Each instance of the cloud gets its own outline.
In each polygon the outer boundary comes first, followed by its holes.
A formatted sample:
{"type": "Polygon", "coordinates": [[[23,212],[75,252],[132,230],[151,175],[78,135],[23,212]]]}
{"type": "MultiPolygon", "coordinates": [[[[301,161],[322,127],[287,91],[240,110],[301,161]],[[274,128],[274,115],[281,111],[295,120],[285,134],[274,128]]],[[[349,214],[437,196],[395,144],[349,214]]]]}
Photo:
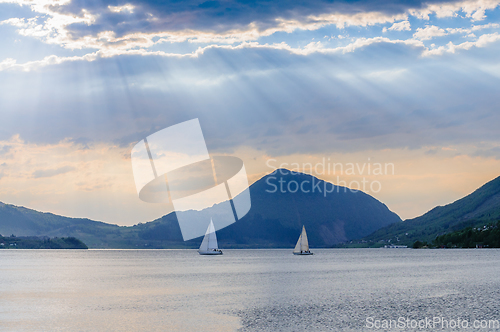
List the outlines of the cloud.
{"type": "Polygon", "coordinates": [[[500,26],[500,24],[496,23],[487,23],[489,24],[481,25],[473,25],[472,27],[472,31],[476,31],[484,29],[497,28],[499,28],[500,26]]]}
{"type": "Polygon", "coordinates": [[[426,28],[418,28],[414,34],[413,35],[414,39],[425,40],[429,40],[435,37],[438,37],[445,36],[448,34],[445,30],[433,25],[429,26],[424,27],[426,28]]]}
{"type": "Polygon", "coordinates": [[[473,25],[469,28],[447,28],[446,31],[451,34],[461,34],[465,35],[469,37],[474,37],[475,39],[476,35],[473,32],[478,31],[486,29],[495,29],[500,27],[500,24],[496,23],[487,23],[489,24],[479,25],[473,25]]]}
{"type": "Polygon", "coordinates": [[[406,20],[407,21],[403,21],[395,23],[390,27],[389,28],[385,28],[384,27],[383,32],[390,31],[411,31],[411,27],[410,22],[406,20]]]}
{"type": "Polygon", "coordinates": [[[495,1],[471,0],[473,1],[466,0],[464,1],[431,3],[418,9],[413,8],[409,10],[410,15],[423,19],[428,20],[430,19],[430,15],[435,14],[437,18],[443,18],[456,17],[461,12],[465,13],[465,16],[473,21],[477,21],[485,19],[485,10],[493,10],[499,6],[499,2],[495,1]]]}
{"type": "MultiPolygon", "coordinates": [[[[475,58],[471,54],[467,75],[476,79],[471,82],[455,71],[461,59],[452,62],[447,56],[444,61],[430,55],[452,54],[460,49],[481,48],[496,41],[498,36],[494,33],[468,42],[427,48],[421,39],[393,39],[381,36],[368,37],[355,35],[333,42],[315,40],[303,44],[272,39],[232,44],[206,44],[192,50],[178,49],[167,52],[148,48],[101,50],[76,56],[48,56],[40,60],[19,63],[14,60],[4,61],[0,66],[24,72],[5,71],[0,79],[3,106],[18,113],[9,112],[0,131],[3,138],[19,133],[29,141],[55,144],[64,139],[89,142],[108,142],[124,147],[150,133],[174,123],[196,117],[201,118],[214,146],[222,151],[228,151],[242,144],[251,144],[271,152],[316,149],[322,151],[331,148],[360,150],[367,147],[378,148],[432,145],[441,140],[452,142],[478,138],[485,133],[497,137],[488,130],[478,130],[481,124],[488,128],[497,118],[491,114],[491,96],[480,97],[484,91],[496,90],[498,81],[479,73],[476,61],[495,58],[487,49],[475,58]],[[318,128],[303,136],[318,137],[318,143],[314,139],[298,140],[295,135],[302,128],[318,128]],[[310,122],[298,124],[292,119],[306,112],[314,115],[310,122]],[[41,86],[25,85],[22,90],[12,88],[12,82],[45,82],[41,86]],[[446,108],[465,104],[469,109],[455,115],[446,108]],[[270,124],[275,124],[280,135],[269,136],[265,143],[261,136],[271,131],[270,124]],[[416,109],[429,111],[424,116],[404,114],[416,109]],[[490,117],[488,121],[474,118],[474,112],[490,117]],[[458,127],[470,133],[469,137],[459,134],[458,127]],[[27,95],[40,96],[35,100],[23,98],[27,95]],[[457,122],[446,121],[446,117],[457,118],[457,122]],[[462,125],[468,122],[472,124],[468,129],[462,125]]],[[[400,9],[372,16],[350,13],[345,16],[370,22],[400,14],[400,9]]],[[[334,20],[329,14],[316,15],[313,21],[334,20]]],[[[63,166],[56,167],[40,166],[31,169],[52,170],[63,166]]],[[[136,14],[143,8],[134,3],[131,10],[136,14]]],[[[495,29],[495,24],[484,24],[481,30],[495,29]]],[[[301,22],[292,15],[287,22],[301,22]]],[[[377,26],[365,34],[381,31],[377,26]]],[[[120,7],[119,12],[126,13],[130,10],[120,7]]],[[[60,5],[56,12],[66,13],[60,5]]]]}
{"type": "Polygon", "coordinates": [[[468,41],[460,44],[455,44],[450,41],[447,45],[438,47],[434,49],[430,49],[423,52],[423,56],[442,55],[446,53],[451,53],[451,54],[455,53],[460,50],[469,50],[475,47],[480,48],[485,47],[489,44],[494,43],[500,40],[500,34],[496,32],[492,34],[485,34],[480,36],[477,40],[473,42],[468,41]]]}
{"type": "Polygon", "coordinates": [[[11,58],[8,58],[0,62],[0,71],[6,70],[8,69],[12,69],[16,67],[16,60],[11,58]]]}
{"type": "Polygon", "coordinates": [[[119,55],[126,56],[132,56],[136,55],[145,56],[173,58],[198,58],[204,54],[209,50],[217,49],[230,50],[255,49],[268,49],[286,51],[292,54],[301,55],[305,56],[316,53],[327,54],[344,53],[349,53],[373,44],[402,44],[424,49],[425,48],[421,41],[412,39],[404,40],[397,39],[393,40],[385,37],[363,38],[354,38],[352,42],[344,46],[333,47],[324,47],[321,41],[309,43],[303,47],[292,47],[285,42],[270,44],[260,44],[256,42],[245,42],[235,46],[231,45],[212,45],[200,48],[195,51],[187,53],[169,53],[161,51],[133,50],[116,51],[111,55],[104,53],[100,51],[82,56],[62,57],[53,55],[48,56],[41,60],[31,61],[21,64],[12,59],[8,59],[0,63],[0,71],[5,70],[20,70],[28,72],[42,67],[70,62],[81,61],[91,62],[101,58],[108,58],[119,55]]]}
{"type": "Polygon", "coordinates": [[[62,57],[54,55],[47,56],[41,60],[29,61],[22,64],[18,64],[16,60],[12,59],[7,59],[1,62],[0,63],[0,71],[7,70],[15,70],[30,71],[35,70],[41,67],[60,64],[67,62],[80,61],[94,61],[100,54],[96,52],[97,53],[92,53],[81,56],[62,57]]]}
{"type": "Polygon", "coordinates": [[[500,160],[500,147],[498,146],[495,147],[486,149],[480,148],[472,155],[475,156],[485,158],[493,158],[497,160],[500,160]]]}
{"type": "MultiPolygon", "coordinates": [[[[183,58],[152,56],[146,60],[138,55],[99,59],[86,63],[65,62],[60,69],[46,68],[35,74],[47,87],[39,90],[29,85],[22,95],[38,93],[37,108],[44,111],[44,117],[37,117],[36,130],[25,120],[31,118],[31,113],[19,113],[16,122],[6,122],[2,129],[8,134],[19,132],[31,142],[57,142],[67,137],[88,142],[112,142],[124,147],[162,128],[195,117],[199,118],[211,148],[226,153],[243,144],[274,153],[289,153],[309,151],[348,150],[418,147],[424,145],[498,139],[497,131],[491,127],[499,120],[494,102],[499,80],[479,73],[475,63],[487,64],[487,58],[495,58],[488,49],[478,49],[479,54],[469,56],[469,67],[456,71],[462,59],[420,57],[422,46],[377,38],[359,40],[347,48],[331,52],[321,44],[313,46],[319,50],[306,56],[283,49],[268,47],[241,47],[229,46],[208,48],[199,58],[183,58]],[[296,134],[302,127],[316,125],[315,129],[299,140],[296,134]],[[87,72],[94,73],[83,85],[79,76],[87,72]],[[281,134],[263,138],[274,127],[281,134]],[[58,91],[57,104],[50,92],[58,91]],[[293,120],[303,114],[308,114],[301,120],[293,120]]],[[[30,104],[6,93],[3,102],[7,108],[28,109],[30,104]]],[[[22,73],[22,81],[36,73],[22,73]]],[[[5,73],[5,80],[12,76],[17,73],[5,73]]],[[[44,166],[33,169],[57,168],[44,166]]]]}
{"type": "Polygon", "coordinates": [[[433,148],[431,149],[430,149],[426,151],[425,150],[425,155],[435,155],[437,154],[439,150],[437,148],[433,148]]]}
{"type": "MultiPolygon", "coordinates": [[[[323,47],[321,42],[314,42],[310,43],[304,47],[298,47],[294,48],[283,42],[276,44],[260,44],[256,42],[243,43],[235,46],[231,45],[212,45],[200,48],[195,51],[187,53],[169,53],[161,51],[133,50],[114,51],[113,56],[122,55],[133,56],[133,55],[181,58],[185,57],[190,58],[197,58],[202,55],[208,50],[215,49],[235,50],[256,48],[257,49],[267,49],[284,50],[293,54],[308,55],[314,53],[347,53],[370,44],[380,42],[399,43],[418,44],[418,42],[412,41],[407,42],[398,40],[392,41],[388,38],[379,37],[369,39],[363,38],[359,39],[348,45],[335,48],[327,48],[323,47]]],[[[25,63],[19,64],[13,59],[7,59],[0,63],[0,71],[9,70],[20,70],[28,72],[42,67],[76,61],[81,61],[92,62],[99,58],[108,58],[112,56],[98,51],[96,52],[82,56],[62,57],[53,55],[48,56],[41,60],[31,61],[25,63]]]]}
{"type": "Polygon", "coordinates": [[[108,5],[108,7],[107,7],[111,12],[115,13],[119,13],[126,12],[131,14],[134,13],[135,6],[130,4],[124,4],[126,5],[118,6],[114,6],[108,5]]]}
{"type": "Polygon", "coordinates": [[[37,18],[26,19],[24,18],[9,18],[9,19],[1,21],[0,20],[0,25],[9,25],[20,28],[26,28],[35,24],[36,24],[36,22],[37,18]]]}
{"type": "Polygon", "coordinates": [[[8,18],[0,23],[18,28],[17,33],[22,36],[35,38],[48,45],[59,46],[64,50],[38,58],[31,56],[21,60],[11,55],[0,61],[0,71],[13,70],[30,71],[71,62],[92,62],[97,59],[138,55],[148,57],[182,58],[197,59],[209,50],[276,49],[306,56],[318,53],[326,55],[351,53],[372,44],[402,44],[411,45],[419,50],[423,56],[444,54],[447,41],[439,40],[440,44],[427,47],[422,42],[440,36],[459,33],[465,35],[472,44],[477,38],[478,31],[500,28],[498,22],[466,27],[444,29],[433,25],[418,27],[412,37],[405,40],[388,38],[358,31],[350,37],[347,33],[340,34],[345,38],[319,42],[313,38],[296,41],[295,36],[302,34],[312,36],[321,29],[332,30],[332,35],[349,30],[349,27],[362,27],[368,31],[371,27],[387,25],[382,31],[411,31],[409,17],[417,18],[414,28],[423,20],[428,20],[430,15],[453,18],[459,20],[474,21],[472,17],[494,9],[500,4],[500,0],[491,0],[486,3],[476,0],[437,3],[407,2],[396,2],[389,5],[370,0],[362,3],[332,3],[324,1],[313,1],[306,6],[302,3],[283,1],[260,3],[249,3],[209,1],[201,4],[197,2],[154,3],[137,1],[109,4],[97,2],[47,0],[36,2],[25,0],[0,0],[0,3],[16,3],[30,8],[37,16],[30,18],[8,18]],[[465,13],[466,18],[459,17],[459,13],[465,13]]]}
{"type": "MultiPolygon", "coordinates": [[[[8,154],[12,147],[11,145],[3,145],[2,147],[1,145],[0,152],[0,156],[6,157],[4,156],[7,154],[8,154]]],[[[0,166],[4,166],[5,163],[4,163],[0,166]]]]}
{"type": "MultiPolygon", "coordinates": [[[[404,31],[410,29],[408,16],[429,20],[430,14],[435,14],[439,17],[455,17],[462,11],[472,20],[483,19],[487,10],[493,10],[500,4],[500,0],[491,0],[486,3],[480,0],[472,0],[434,4],[417,1],[384,3],[369,0],[362,3],[333,3],[317,0],[306,3],[283,1],[260,2],[212,1],[201,3],[192,1],[180,2],[161,2],[133,1],[112,6],[101,2],[67,1],[46,0],[38,2],[33,2],[26,0],[0,0],[0,3],[6,2],[29,6],[32,10],[40,15],[32,19],[10,18],[1,23],[19,27],[18,33],[23,36],[29,36],[37,38],[48,44],[58,45],[64,48],[74,50],[88,50],[91,55],[97,53],[104,57],[117,56],[129,51],[134,51],[139,53],[143,50],[155,52],[151,49],[162,45],[188,42],[206,44],[235,44],[253,42],[280,32],[292,33],[299,30],[312,31],[331,26],[341,29],[352,26],[363,27],[395,23],[386,30],[404,31]]],[[[427,36],[417,30],[417,36],[428,39],[437,35],[427,30],[427,36]]]]}
{"type": "Polygon", "coordinates": [[[37,170],[33,172],[33,176],[34,178],[38,178],[51,177],[67,173],[75,170],[75,167],[69,166],[65,166],[55,169],[49,169],[37,170]]]}

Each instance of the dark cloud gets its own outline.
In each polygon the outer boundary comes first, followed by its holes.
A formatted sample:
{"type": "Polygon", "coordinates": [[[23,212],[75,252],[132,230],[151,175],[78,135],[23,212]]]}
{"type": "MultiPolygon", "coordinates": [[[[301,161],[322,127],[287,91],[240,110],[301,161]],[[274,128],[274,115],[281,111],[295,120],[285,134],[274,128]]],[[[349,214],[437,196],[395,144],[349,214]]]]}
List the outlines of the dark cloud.
{"type": "Polygon", "coordinates": [[[68,4],[57,6],[52,6],[52,10],[79,16],[83,15],[82,9],[97,16],[97,21],[91,25],[81,24],[74,24],[68,28],[75,37],[86,35],[95,35],[102,31],[114,31],[119,36],[133,32],[152,32],[167,31],[196,30],[221,33],[229,30],[247,27],[250,23],[254,23],[260,30],[277,26],[277,19],[295,19],[304,22],[308,16],[335,13],[351,14],[356,13],[374,11],[392,14],[404,13],[408,8],[420,8],[425,4],[435,2],[418,0],[378,1],[374,0],[356,1],[323,1],[319,0],[299,1],[277,0],[251,1],[123,1],[90,2],[83,0],[73,0],[68,4]],[[117,13],[109,11],[107,6],[122,6],[130,3],[135,7],[133,12],[123,11],[117,13]]]}
{"type": "Polygon", "coordinates": [[[438,151],[438,149],[430,149],[426,151],[425,154],[428,155],[436,155],[438,151]]]}

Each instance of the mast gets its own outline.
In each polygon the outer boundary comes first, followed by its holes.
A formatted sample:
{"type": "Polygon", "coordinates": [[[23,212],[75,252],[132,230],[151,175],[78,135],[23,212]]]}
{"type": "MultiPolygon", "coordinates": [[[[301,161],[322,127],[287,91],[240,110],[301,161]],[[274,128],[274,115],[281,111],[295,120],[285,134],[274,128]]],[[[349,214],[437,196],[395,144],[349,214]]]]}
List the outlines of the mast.
{"type": "MultiPolygon", "coordinates": [[[[210,247],[210,234],[207,239],[207,251],[210,247]]],[[[209,224],[209,227],[207,231],[210,231],[210,228],[211,224],[209,224]]],[[[211,222],[212,224],[212,221],[211,222]]]]}

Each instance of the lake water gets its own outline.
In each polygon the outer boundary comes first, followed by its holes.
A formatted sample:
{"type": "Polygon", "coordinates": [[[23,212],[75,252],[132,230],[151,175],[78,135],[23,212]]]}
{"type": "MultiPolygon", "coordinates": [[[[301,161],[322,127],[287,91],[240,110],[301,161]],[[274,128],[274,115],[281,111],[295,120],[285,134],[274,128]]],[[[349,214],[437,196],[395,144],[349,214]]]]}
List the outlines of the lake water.
{"type": "MultiPolygon", "coordinates": [[[[193,250],[0,250],[0,331],[307,331],[365,331],[381,330],[383,320],[405,319],[408,324],[438,317],[449,321],[447,325],[416,330],[465,330],[451,327],[452,321],[467,320],[470,330],[474,330],[472,323],[500,319],[500,249],[446,250],[376,249],[315,249],[315,256],[293,256],[291,250],[224,250],[223,256],[201,256],[193,250]]],[[[499,330],[491,326],[481,331],[499,330]]],[[[393,330],[409,330],[394,326],[393,330]]]]}

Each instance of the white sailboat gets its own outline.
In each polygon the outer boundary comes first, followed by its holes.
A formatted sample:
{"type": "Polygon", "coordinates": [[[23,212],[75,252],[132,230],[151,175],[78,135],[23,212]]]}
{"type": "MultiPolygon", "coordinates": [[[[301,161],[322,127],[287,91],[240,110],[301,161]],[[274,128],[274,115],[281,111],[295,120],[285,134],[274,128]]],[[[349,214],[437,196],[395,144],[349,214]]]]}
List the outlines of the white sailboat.
{"type": "Polygon", "coordinates": [[[313,255],[313,253],[309,251],[309,246],[307,236],[305,229],[305,227],[303,226],[301,234],[294,249],[293,254],[296,255],[313,255]]]}
{"type": "Polygon", "coordinates": [[[203,240],[198,251],[200,255],[219,255],[223,254],[221,250],[219,249],[218,248],[217,240],[215,230],[212,220],[211,220],[203,240]]]}

